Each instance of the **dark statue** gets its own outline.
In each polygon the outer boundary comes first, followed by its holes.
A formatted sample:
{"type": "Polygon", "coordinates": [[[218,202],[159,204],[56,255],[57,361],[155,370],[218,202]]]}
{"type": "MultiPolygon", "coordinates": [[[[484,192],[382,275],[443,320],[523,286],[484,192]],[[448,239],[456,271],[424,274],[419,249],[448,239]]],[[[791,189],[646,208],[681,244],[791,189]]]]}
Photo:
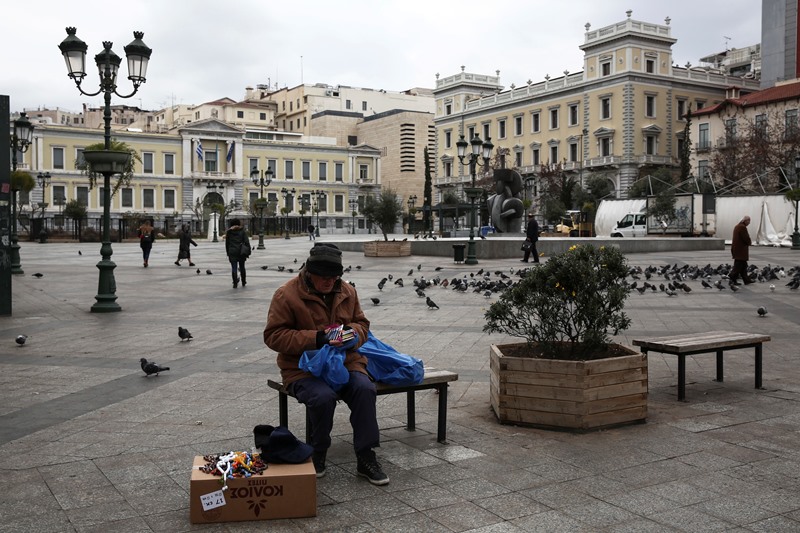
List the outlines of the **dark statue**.
{"type": "Polygon", "coordinates": [[[522,221],[524,213],[523,196],[524,185],[521,175],[513,169],[494,169],[495,189],[495,194],[489,196],[487,202],[492,224],[498,233],[520,233],[522,229],[522,221]]]}

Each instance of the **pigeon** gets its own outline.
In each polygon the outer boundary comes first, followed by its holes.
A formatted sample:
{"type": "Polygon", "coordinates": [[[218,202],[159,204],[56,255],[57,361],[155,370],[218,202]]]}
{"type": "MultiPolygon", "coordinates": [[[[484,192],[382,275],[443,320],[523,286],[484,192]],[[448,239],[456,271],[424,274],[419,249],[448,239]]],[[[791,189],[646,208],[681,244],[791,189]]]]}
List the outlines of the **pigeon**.
{"type": "Polygon", "coordinates": [[[797,290],[800,285],[800,278],[796,278],[791,282],[786,285],[789,286],[790,290],[797,290]]]}
{"type": "Polygon", "coordinates": [[[361,265],[357,265],[355,268],[357,269],[355,270],[361,270],[362,268],[362,266],[361,265]]]}
{"type": "Polygon", "coordinates": [[[181,340],[181,341],[186,340],[190,340],[193,338],[192,334],[188,331],[189,330],[180,326],[179,325],[178,332],[179,336],[181,340]]]}
{"type": "Polygon", "coordinates": [[[153,362],[148,362],[146,358],[141,358],[140,361],[141,367],[147,376],[154,374],[157,376],[161,371],[167,371],[171,369],[168,367],[163,367],[153,362]]]}
{"type": "Polygon", "coordinates": [[[294,258],[294,263],[296,264],[298,262],[297,258],[294,258]]]}
{"type": "Polygon", "coordinates": [[[382,291],[387,281],[387,278],[383,278],[379,281],[378,286],[379,290],[382,291]]]}
{"type": "Polygon", "coordinates": [[[770,284],[769,288],[771,292],[774,292],[776,287],[774,284],[770,284]]]}
{"type": "Polygon", "coordinates": [[[668,289],[664,291],[667,296],[675,296],[677,295],[677,291],[668,289]]]}
{"type": "Polygon", "coordinates": [[[43,274],[38,272],[33,274],[32,275],[32,276],[38,278],[42,278],[43,276],[43,274]]]}
{"type": "Polygon", "coordinates": [[[419,271],[421,270],[421,266],[423,265],[419,264],[417,266],[417,270],[419,271]]]}
{"type": "Polygon", "coordinates": [[[270,267],[267,265],[264,265],[260,267],[262,270],[266,270],[270,267]]]}
{"type": "Polygon", "coordinates": [[[486,240],[486,237],[482,234],[479,235],[480,239],[485,240],[486,240]]]}
{"type": "Polygon", "coordinates": [[[370,299],[374,305],[379,305],[380,301],[380,299],[375,297],[371,297],[370,299]]]}
{"type": "Polygon", "coordinates": [[[408,272],[407,276],[413,276],[413,269],[412,269],[408,272]]]}
{"type": "Polygon", "coordinates": [[[426,295],[424,291],[422,289],[418,288],[415,291],[419,298],[420,297],[426,297],[426,295]]]}
{"type": "Polygon", "coordinates": [[[285,266],[278,266],[277,268],[279,272],[283,272],[285,270],[285,266]]]}
{"type": "Polygon", "coordinates": [[[439,271],[441,271],[443,267],[439,266],[436,266],[434,270],[438,272],[439,271]]]}
{"type": "Polygon", "coordinates": [[[196,274],[199,275],[201,274],[201,270],[199,268],[196,270],[196,274]]]}
{"type": "Polygon", "coordinates": [[[431,308],[439,309],[439,307],[430,297],[426,297],[426,302],[428,307],[431,308]]]}
{"type": "Polygon", "coordinates": [[[81,256],[82,256],[82,253],[79,249],[78,251],[78,255],[81,256]]]}
{"type": "Polygon", "coordinates": [[[731,283],[730,288],[733,292],[737,292],[739,289],[740,288],[736,285],[732,284],[731,283]]]}
{"type": "Polygon", "coordinates": [[[404,287],[404,283],[402,278],[397,278],[399,279],[395,280],[394,284],[400,286],[400,287],[404,287]]]}
{"type": "Polygon", "coordinates": [[[487,298],[491,297],[492,294],[491,290],[487,290],[482,294],[487,298]]]}
{"type": "Polygon", "coordinates": [[[701,280],[701,284],[704,288],[709,289],[713,288],[711,287],[713,286],[706,281],[705,280],[701,280]]]}
{"type": "Polygon", "coordinates": [[[768,312],[765,306],[759,306],[757,310],[757,315],[758,313],[759,317],[764,317],[768,312]]]}
{"type": "Polygon", "coordinates": [[[206,269],[206,274],[208,275],[212,275],[213,273],[210,269],[206,269]]]}
{"type": "Polygon", "coordinates": [[[25,343],[27,339],[27,336],[23,334],[21,334],[16,337],[15,341],[18,345],[23,346],[25,343]]]}

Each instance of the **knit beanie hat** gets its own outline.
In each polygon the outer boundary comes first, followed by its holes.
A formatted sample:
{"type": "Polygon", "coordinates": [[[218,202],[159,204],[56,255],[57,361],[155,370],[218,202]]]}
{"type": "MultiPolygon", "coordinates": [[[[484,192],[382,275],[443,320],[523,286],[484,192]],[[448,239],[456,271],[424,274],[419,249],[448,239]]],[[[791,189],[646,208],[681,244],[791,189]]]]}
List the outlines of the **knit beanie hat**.
{"type": "Polygon", "coordinates": [[[309,273],[327,277],[342,276],[343,270],[341,255],[341,250],[333,244],[323,243],[317,243],[310,251],[310,255],[306,263],[306,269],[309,273]]]}

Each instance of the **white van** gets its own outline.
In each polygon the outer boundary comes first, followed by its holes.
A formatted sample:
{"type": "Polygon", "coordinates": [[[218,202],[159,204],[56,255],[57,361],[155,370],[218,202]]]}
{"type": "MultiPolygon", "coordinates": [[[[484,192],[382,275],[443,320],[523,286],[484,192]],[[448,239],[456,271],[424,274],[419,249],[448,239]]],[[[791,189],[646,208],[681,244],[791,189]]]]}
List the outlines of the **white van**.
{"type": "Polygon", "coordinates": [[[645,213],[628,213],[615,225],[610,234],[611,237],[642,237],[647,236],[647,232],[646,217],[645,213]]]}

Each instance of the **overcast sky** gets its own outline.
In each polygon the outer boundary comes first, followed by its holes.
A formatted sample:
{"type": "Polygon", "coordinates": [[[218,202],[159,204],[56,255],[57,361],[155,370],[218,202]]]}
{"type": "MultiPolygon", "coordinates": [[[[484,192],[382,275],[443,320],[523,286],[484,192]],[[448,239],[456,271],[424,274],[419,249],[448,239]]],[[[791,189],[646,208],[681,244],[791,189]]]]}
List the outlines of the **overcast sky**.
{"type": "Polygon", "coordinates": [[[224,97],[242,100],[245,86],[268,83],[282,87],[319,83],[400,91],[415,87],[434,87],[436,72],[443,77],[458,73],[462,64],[472,73],[493,74],[499,69],[503,86],[542,81],[546,73],[553,77],[583,69],[581,46],[587,21],[594,29],[625,20],[627,9],[633,9],[632,19],[662,24],[668,15],[671,19],[674,59],[679,66],[728,47],[743,47],[760,42],[761,4],[755,0],[700,1],[692,0],[503,0],[446,2],[439,0],[359,0],[278,2],[263,0],[133,0],[126,2],[83,0],[26,0],[3,3],[0,27],[3,78],[0,93],[10,95],[11,111],[41,107],[56,107],[79,112],[84,102],[98,107],[103,99],[81,96],[68,76],[57,45],[66,37],[65,26],[77,26],[77,35],[88,44],[86,91],[97,91],[98,81],[93,56],[101,51],[104,39],[114,41],[113,50],[122,58],[119,93],[130,93],[123,47],[133,40],[132,31],[144,31],[144,42],[153,49],[147,80],[133,99],[112,98],[112,104],[128,104],[154,110],[174,103],[198,104],[224,97]]]}

